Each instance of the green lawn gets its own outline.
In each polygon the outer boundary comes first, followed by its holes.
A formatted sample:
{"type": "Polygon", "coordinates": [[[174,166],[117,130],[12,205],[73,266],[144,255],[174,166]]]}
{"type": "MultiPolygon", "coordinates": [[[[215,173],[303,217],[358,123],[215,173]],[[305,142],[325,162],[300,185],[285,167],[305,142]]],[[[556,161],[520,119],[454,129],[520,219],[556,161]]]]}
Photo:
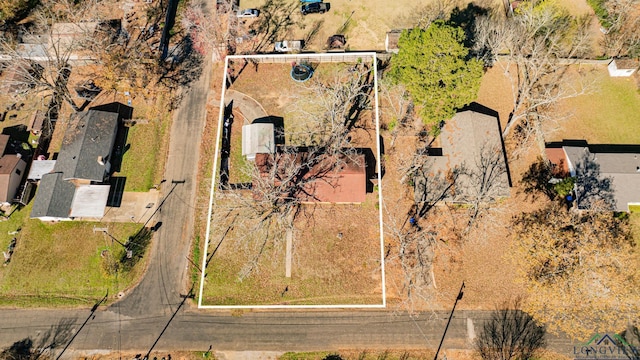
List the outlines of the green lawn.
{"type": "Polygon", "coordinates": [[[148,123],[143,123],[137,124],[129,128],[127,139],[128,148],[124,154],[120,171],[116,176],[126,176],[125,191],[148,191],[155,184],[159,183],[162,179],[168,146],[168,135],[171,122],[171,114],[161,112],[156,109],[147,109],[142,106],[137,107],[134,103],[134,116],[148,119],[148,123]]]}
{"type": "Polygon", "coordinates": [[[9,220],[0,223],[0,246],[5,250],[11,238],[17,236],[17,245],[9,264],[0,268],[0,305],[37,307],[42,306],[86,305],[94,303],[109,291],[111,301],[116,294],[131,285],[145,265],[141,263],[128,273],[108,273],[106,266],[109,260],[119,260],[125,249],[101,232],[93,232],[94,226],[107,227],[110,234],[123,242],[140,228],[140,224],[110,224],[90,222],[62,222],[51,224],[29,219],[30,205],[13,214],[9,220]],[[20,232],[14,236],[7,233],[21,228],[20,232]]]}
{"type": "Polygon", "coordinates": [[[594,92],[590,94],[581,96],[565,101],[562,106],[563,110],[571,114],[571,118],[560,124],[562,130],[555,133],[547,140],[552,141],[559,141],[563,139],[585,139],[591,144],[640,144],[640,119],[640,95],[633,80],[629,78],[613,78],[609,77],[605,67],[600,65],[597,72],[590,75],[590,80],[594,81],[593,86],[594,92]]]}

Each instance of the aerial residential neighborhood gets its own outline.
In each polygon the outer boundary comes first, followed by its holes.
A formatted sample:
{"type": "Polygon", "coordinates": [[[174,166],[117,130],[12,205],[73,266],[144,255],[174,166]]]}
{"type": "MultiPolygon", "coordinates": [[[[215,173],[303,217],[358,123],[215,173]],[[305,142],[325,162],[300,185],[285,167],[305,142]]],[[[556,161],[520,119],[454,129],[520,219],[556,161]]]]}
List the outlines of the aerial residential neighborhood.
{"type": "Polygon", "coordinates": [[[5,0],[0,5],[0,163],[0,359],[456,359],[465,360],[550,359],[636,359],[640,357],[640,71],[640,3],[636,0],[415,1],[311,0],[5,0]]]}

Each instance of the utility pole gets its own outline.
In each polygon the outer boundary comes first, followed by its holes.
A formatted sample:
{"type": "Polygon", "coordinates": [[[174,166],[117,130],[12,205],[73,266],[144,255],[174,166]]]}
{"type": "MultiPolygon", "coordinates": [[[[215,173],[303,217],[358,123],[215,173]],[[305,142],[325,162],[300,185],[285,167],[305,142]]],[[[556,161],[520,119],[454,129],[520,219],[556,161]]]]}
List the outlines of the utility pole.
{"type": "Polygon", "coordinates": [[[446,334],[451,321],[453,315],[457,304],[459,300],[461,300],[463,296],[463,290],[465,286],[464,281],[463,281],[460,289],[449,317],[443,334],[439,345],[435,355],[434,360],[438,360],[438,355],[443,343],[446,334]]]}

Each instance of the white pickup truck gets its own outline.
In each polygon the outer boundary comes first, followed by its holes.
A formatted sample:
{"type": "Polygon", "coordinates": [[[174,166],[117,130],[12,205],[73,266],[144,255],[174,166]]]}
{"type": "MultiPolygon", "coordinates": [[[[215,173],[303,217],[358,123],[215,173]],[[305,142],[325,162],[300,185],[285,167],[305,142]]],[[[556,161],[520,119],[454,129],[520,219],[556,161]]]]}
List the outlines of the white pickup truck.
{"type": "Polygon", "coordinates": [[[275,49],[274,47],[275,52],[283,53],[296,52],[300,52],[302,49],[304,45],[304,41],[302,40],[286,40],[284,41],[276,42],[275,45],[275,49]]]}

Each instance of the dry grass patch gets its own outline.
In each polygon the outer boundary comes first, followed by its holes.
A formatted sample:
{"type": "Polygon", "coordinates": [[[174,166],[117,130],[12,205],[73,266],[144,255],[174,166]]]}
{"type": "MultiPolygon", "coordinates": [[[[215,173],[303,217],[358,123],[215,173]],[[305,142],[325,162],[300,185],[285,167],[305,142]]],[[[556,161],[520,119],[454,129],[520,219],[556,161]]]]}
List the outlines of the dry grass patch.
{"type": "Polygon", "coordinates": [[[207,265],[203,305],[247,305],[304,304],[317,305],[340,304],[382,304],[379,238],[379,227],[377,223],[376,194],[369,194],[367,201],[361,205],[304,205],[294,224],[292,278],[285,277],[285,243],[284,234],[268,234],[278,229],[260,229],[260,236],[254,239],[243,229],[248,223],[237,221],[225,228],[217,227],[218,222],[212,222],[210,253],[216,251],[207,265]],[[262,235],[275,237],[263,247],[250,241],[258,241],[262,235]],[[246,268],[255,261],[253,271],[247,275],[246,268]]]}

